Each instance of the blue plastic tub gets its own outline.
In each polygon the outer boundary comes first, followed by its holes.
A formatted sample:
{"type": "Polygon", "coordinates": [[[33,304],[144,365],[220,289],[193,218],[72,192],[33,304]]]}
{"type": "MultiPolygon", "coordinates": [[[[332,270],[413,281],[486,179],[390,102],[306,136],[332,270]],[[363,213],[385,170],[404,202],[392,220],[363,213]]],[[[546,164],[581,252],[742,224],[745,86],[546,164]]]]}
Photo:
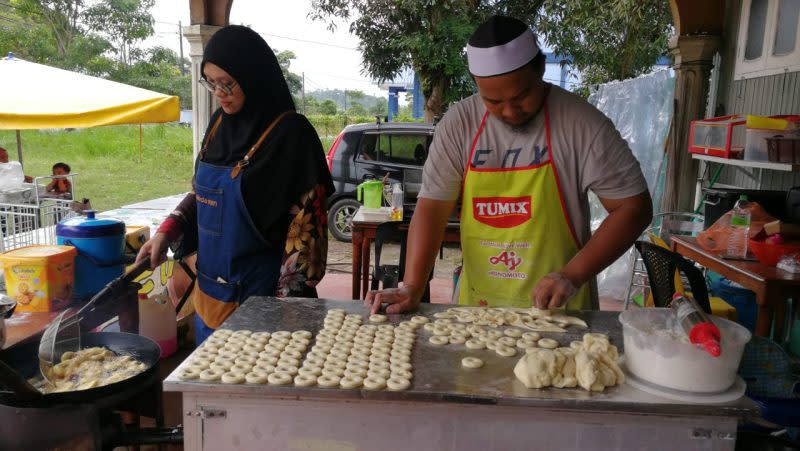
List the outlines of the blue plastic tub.
{"type": "Polygon", "coordinates": [[[124,256],[125,234],[126,228],[123,222],[111,218],[97,219],[94,211],[87,211],[87,216],[68,219],[56,225],[57,244],[70,245],[76,247],[78,252],[75,262],[75,283],[73,294],[76,298],[88,297],[97,293],[112,280],[122,275],[125,267],[124,256]]]}
{"type": "Polygon", "coordinates": [[[711,288],[714,295],[723,299],[729,304],[735,308],[737,313],[737,322],[753,332],[755,328],[758,309],[756,299],[755,293],[735,284],[726,278],[721,278],[713,283],[711,288]]]}

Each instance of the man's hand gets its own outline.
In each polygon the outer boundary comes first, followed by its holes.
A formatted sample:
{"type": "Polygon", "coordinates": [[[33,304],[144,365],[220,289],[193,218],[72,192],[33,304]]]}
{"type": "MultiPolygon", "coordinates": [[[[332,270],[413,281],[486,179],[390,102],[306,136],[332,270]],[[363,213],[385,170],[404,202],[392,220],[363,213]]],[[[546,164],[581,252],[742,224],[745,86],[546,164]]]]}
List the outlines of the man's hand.
{"type": "Polygon", "coordinates": [[[373,315],[378,312],[382,303],[389,304],[385,313],[399,313],[414,310],[418,308],[434,264],[435,257],[440,247],[449,216],[455,205],[456,200],[448,201],[442,201],[425,198],[419,198],[408,230],[407,248],[404,279],[402,287],[368,292],[364,304],[373,315]]]}
{"type": "Polygon", "coordinates": [[[531,298],[534,306],[540,309],[554,309],[562,306],[574,296],[577,292],[577,287],[560,272],[554,272],[545,276],[536,284],[531,293],[531,298]]]}
{"type": "Polygon", "coordinates": [[[371,315],[379,312],[380,308],[383,303],[389,304],[384,312],[390,314],[401,313],[416,310],[419,306],[422,295],[422,293],[412,287],[403,287],[372,291],[368,291],[364,304],[370,311],[371,315]]]}

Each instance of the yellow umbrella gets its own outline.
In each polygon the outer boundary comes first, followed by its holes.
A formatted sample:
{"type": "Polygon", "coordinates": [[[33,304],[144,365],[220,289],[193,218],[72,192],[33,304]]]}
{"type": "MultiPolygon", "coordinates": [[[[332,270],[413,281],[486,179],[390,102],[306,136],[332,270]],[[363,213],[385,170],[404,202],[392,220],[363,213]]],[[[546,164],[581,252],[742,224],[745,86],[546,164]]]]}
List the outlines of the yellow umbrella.
{"type": "MultiPolygon", "coordinates": [[[[162,123],[177,121],[180,113],[179,98],[120,83],[18,59],[9,54],[7,58],[0,59],[0,130],[13,130],[51,128],[79,128],[121,124],[162,123]]],[[[19,157],[21,162],[21,150],[17,131],[19,157]]]]}

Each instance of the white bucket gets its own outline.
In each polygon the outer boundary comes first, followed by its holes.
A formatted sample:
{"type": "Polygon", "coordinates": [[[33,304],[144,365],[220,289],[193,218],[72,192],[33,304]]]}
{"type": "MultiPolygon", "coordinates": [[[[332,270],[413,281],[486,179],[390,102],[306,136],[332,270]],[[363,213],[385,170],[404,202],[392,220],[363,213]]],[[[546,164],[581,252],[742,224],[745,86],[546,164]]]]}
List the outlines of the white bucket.
{"type": "Polygon", "coordinates": [[[734,322],[718,317],[712,316],[712,321],[720,328],[722,353],[719,357],[713,357],[702,349],[688,342],[688,337],[684,340],[678,339],[666,332],[672,328],[668,325],[675,319],[672,309],[662,308],[646,308],[623,311],[619,318],[623,328],[625,363],[633,375],[640,379],[663,387],[690,392],[713,393],[725,391],[734,384],[745,345],[751,339],[751,333],[744,327],[734,322]]]}

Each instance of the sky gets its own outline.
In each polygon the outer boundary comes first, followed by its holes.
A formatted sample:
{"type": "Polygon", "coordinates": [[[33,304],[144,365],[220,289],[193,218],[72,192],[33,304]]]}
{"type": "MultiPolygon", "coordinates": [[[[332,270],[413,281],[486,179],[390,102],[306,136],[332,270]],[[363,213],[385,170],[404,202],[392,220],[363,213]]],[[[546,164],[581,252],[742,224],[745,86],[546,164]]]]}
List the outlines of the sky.
{"type": "MultiPolygon", "coordinates": [[[[325,89],[337,89],[360,90],[370,95],[386,96],[387,92],[371,81],[370,77],[364,74],[361,55],[357,48],[359,41],[357,37],[350,34],[346,23],[339,23],[335,31],[328,30],[327,23],[308,19],[311,0],[234,0],[230,16],[230,23],[247,25],[259,32],[273,49],[293,51],[297,57],[292,63],[290,70],[299,75],[305,73],[306,92],[325,89]]],[[[154,17],[156,35],[144,42],[144,46],[163,45],[179,52],[178,22],[189,24],[189,9],[187,0],[156,0],[152,13],[154,17]]],[[[557,84],[560,71],[556,65],[548,65],[545,75],[546,80],[557,84]]],[[[184,52],[188,53],[188,42],[184,40],[184,52]]],[[[401,103],[405,103],[404,96],[400,96],[401,103]]]]}
{"type": "MultiPolygon", "coordinates": [[[[347,24],[341,22],[334,33],[328,30],[325,22],[309,20],[310,0],[234,0],[230,16],[230,23],[247,25],[261,34],[273,49],[293,51],[297,57],[292,63],[290,70],[299,75],[305,73],[306,91],[324,89],[341,89],[360,90],[372,95],[386,96],[386,92],[371,82],[370,78],[362,73],[363,66],[360,53],[357,49],[359,39],[347,31],[347,24]]],[[[189,24],[189,9],[187,0],[156,0],[152,13],[155,20],[156,35],[145,42],[143,46],[162,45],[179,51],[178,21],[189,24]]],[[[188,55],[188,43],[184,38],[184,52],[188,55]]]]}

